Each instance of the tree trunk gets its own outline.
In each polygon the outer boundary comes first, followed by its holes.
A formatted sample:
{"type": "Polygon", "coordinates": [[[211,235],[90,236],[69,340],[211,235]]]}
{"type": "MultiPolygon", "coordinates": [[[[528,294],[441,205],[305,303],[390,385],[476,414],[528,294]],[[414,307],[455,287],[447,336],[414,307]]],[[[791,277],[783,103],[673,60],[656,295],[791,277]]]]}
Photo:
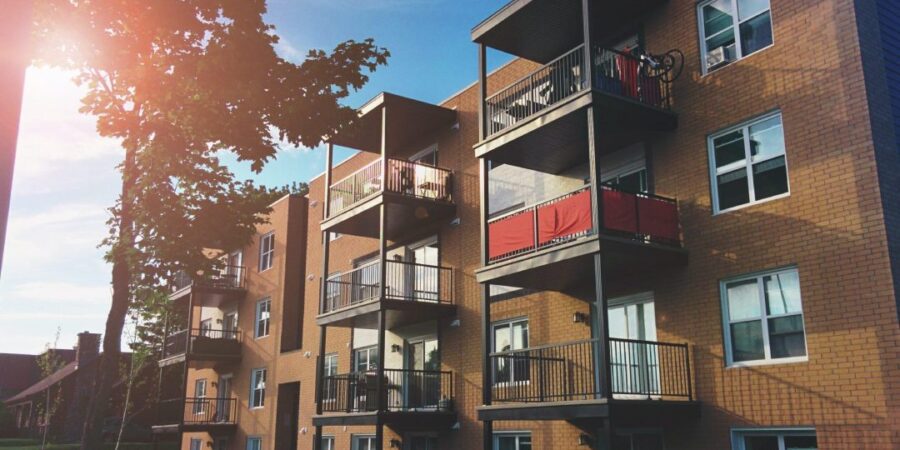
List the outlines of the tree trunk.
{"type": "Polygon", "coordinates": [[[126,152],[122,173],[122,192],[119,222],[118,237],[111,250],[113,266],[112,271],[112,301],[105,328],[98,372],[94,382],[93,391],[86,411],[84,427],[81,442],[81,450],[96,450],[101,448],[103,420],[107,414],[107,408],[111,400],[111,387],[117,380],[122,334],[130,302],[131,262],[128,255],[133,249],[134,245],[131,191],[132,191],[136,147],[124,145],[126,152]]]}

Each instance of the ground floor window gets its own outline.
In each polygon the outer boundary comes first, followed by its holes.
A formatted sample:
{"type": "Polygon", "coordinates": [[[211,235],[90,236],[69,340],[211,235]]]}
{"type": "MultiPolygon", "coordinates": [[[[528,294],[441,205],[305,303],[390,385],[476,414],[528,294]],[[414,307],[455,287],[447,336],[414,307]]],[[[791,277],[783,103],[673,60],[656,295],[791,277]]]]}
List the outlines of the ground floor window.
{"type": "Polygon", "coordinates": [[[504,432],[500,433],[495,433],[493,440],[493,450],[531,450],[531,434],[528,432],[504,432]]]}
{"type": "Polygon", "coordinates": [[[815,430],[811,429],[734,429],[732,433],[732,450],[817,450],[818,448],[815,430]]]}
{"type": "Polygon", "coordinates": [[[195,439],[195,438],[190,440],[190,450],[202,450],[202,440],[200,439],[195,439]]]}
{"type": "Polygon", "coordinates": [[[335,450],[335,438],[332,436],[323,436],[322,439],[322,446],[321,450],[335,450]]]}
{"type": "Polygon", "coordinates": [[[260,437],[248,437],[246,450],[262,450],[262,438],[260,437]]]}
{"type": "Polygon", "coordinates": [[[375,436],[367,435],[354,435],[352,438],[352,445],[351,450],[376,450],[376,441],[375,436]]]}
{"type": "Polygon", "coordinates": [[[617,429],[612,437],[612,450],[664,450],[663,437],[660,430],[646,429],[617,429]]]}

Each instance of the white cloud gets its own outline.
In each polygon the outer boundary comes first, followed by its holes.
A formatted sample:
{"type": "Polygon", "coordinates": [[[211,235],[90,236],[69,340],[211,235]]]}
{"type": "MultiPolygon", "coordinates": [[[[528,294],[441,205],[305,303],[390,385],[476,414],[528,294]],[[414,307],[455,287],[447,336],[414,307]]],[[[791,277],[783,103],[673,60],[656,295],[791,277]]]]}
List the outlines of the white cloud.
{"type": "Polygon", "coordinates": [[[18,300],[47,302],[54,303],[60,302],[95,303],[109,304],[111,296],[109,285],[90,285],[67,282],[51,282],[26,282],[12,286],[10,294],[18,300]]]}

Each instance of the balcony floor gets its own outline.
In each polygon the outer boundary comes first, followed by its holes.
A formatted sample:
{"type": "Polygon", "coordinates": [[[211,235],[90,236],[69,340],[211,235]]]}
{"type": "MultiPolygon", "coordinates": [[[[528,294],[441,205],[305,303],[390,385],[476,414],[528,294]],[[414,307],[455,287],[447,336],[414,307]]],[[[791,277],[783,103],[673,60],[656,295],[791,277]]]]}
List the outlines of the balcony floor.
{"type": "Polygon", "coordinates": [[[380,219],[379,206],[383,204],[387,206],[387,222],[386,237],[390,240],[394,240],[409,232],[409,230],[431,225],[452,217],[457,209],[453,203],[418,198],[391,192],[383,192],[375,195],[321,222],[321,230],[350,235],[374,238],[379,238],[379,223],[380,219]]]}
{"type": "Polygon", "coordinates": [[[629,425],[652,426],[660,426],[700,418],[700,403],[695,401],[638,400],[599,399],[582,401],[535,403],[502,404],[476,407],[478,420],[563,420],[568,421],[613,420],[617,426],[629,425]]]}
{"type": "Polygon", "coordinates": [[[233,287],[235,288],[206,286],[198,284],[192,284],[170,294],[169,301],[185,301],[193,295],[193,302],[195,306],[218,307],[225,303],[233,301],[239,301],[245,297],[246,293],[246,289],[242,287],[233,287]]]}
{"type": "Polygon", "coordinates": [[[361,413],[331,413],[313,416],[313,426],[339,426],[372,425],[382,424],[388,426],[396,431],[436,431],[447,430],[457,422],[457,413],[453,411],[374,411],[361,413]]]}
{"type": "Polygon", "coordinates": [[[234,421],[229,423],[190,424],[173,424],[153,425],[151,428],[153,433],[158,435],[167,434],[187,432],[206,432],[214,436],[225,436],[232,435],[238,427],[234,421]]]}
{"type": "Polygon", "coordinates": [[[573,241],[493,263],[475,271],[477,282],[520,287],[538,290],[549,290],[569,293],[578,297],[591,298],[594,290],[593,280],[595,275],[593,256],[599,253],[604,254],[603,267],[605,276],[613,278],[622,274],[651,271],[660,267],[684,265],[687,260],[687,251],[682,248],[658,244],[647,243],[620,237],[603,234],[580,238],[573,241]]]}
{"type": "Polygon", "coordinates": [[[352,327],[357,328],[377,329],[378,312],[384,310],[386,318],[386,328],[390,329],[408,324],[456,316],[456,304],[408,300],[383,299],[359,303],[355,305],[319,315],[316,320],[318,326],[352,327]]]}
{"type": "Polygon", "coordinates": [[[594,89],[578,93],[495,134],[475,145],[475,155],[479,158],[486,158],[496,163],[504,163],[554,174],[588,160],[587,145],[587,107],[594,106],[600,115],[601,124],[599,153],[614,151],[633,143],[646,140],[654,134],[674,130],[677,125],[677,117],[673,112],[646,105],[635,100],[594,89]]]}

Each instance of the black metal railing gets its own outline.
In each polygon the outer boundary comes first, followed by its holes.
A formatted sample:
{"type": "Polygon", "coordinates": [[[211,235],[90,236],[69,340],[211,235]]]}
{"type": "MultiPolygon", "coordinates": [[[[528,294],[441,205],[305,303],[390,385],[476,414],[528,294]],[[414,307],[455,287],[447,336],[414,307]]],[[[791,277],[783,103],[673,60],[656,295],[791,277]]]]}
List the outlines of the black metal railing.
{"type": "Polygon", "coordinates": [[[452,184],[452,171],[420,163],[389,158],[387,162],[387,175],[382,188],[382,165],[380,158],[330,186],[330,217],[338,214],[385,190],[385,191],[423,199],[446,202],[451,202],[452,184]]]}
{"type": "MultiPolygon", "coordinates": [[[[582,44],[536,70],[484,100],[487,117],[488,135],[500,132],[546,109],[559,103],[588,88],[584,60],[584,45],[582,44]]],[[[671,105],[670,85],[662,81],[660,71],[639,56],[611,49],[596,47],[592,53],[594,78],[591,88],[610,94],[630,99],[656,108],[669,109],[671,105]]]]}
{"type": "Polygon", "coordinates": [[[205,287],[216,288],[239,289],[244,287],[244,278],[245,270],[243,266],[226,265],[221,267],[208,274],[200,273],[192,276],[184,272],[178,272],[175,276],[173,282],[173,291],[177,291],[193,285],[205,287]]]}
{"type": "MultiPolygon", "coordinates": [[[[400,261],[386,261],[385,288],[384,299],[436,303],[453,303],[453,272],[451,268],[400,261]]],[[[320,313],[326,313],[368,302],[378,300],[381,296],[381,265],[378,260],[344,273],[333,276],[325,281],[326,295],[320,309],[320,313]]]]}
{"type": "Polygon", "coordinates": [[[237,398],[192,397],[163,400],[158,403],[158,412],[157,425],[232,425],[236,423],[237,415],[237,398]]]}
{"type": "Polygon", "coordinates": [[[321,384],[321,395],[324,412],[334,412],[353,413],[377,411],[404,411],[445,412],[452,411],[454,398],[452,372],[448,371],[396,369],[385,369],[382,393],[384,401],[379,401],[377,371],[358,372],[325,376],[321,384]]]}
{"type": "MultiPolygon", "coordinates": [[[[523,207],[490,219],[488,223],[489,250],[488,261],[492,263],[566,243],[594,233],[590,192],[591,188],[588,184],[549,200],[523,207]],[[499,236],[503,238],[495,240],[491,236],[499,236]]],[[[643,242],[650,242],[680,247],[680,229],[676,200],[648,193],[637,193],[625,191],[604,183],[601,188],[602,226],[603,232],[643,242]]]]}
{"type": "Polygon", "coordinates": [[[190,350],[195,353],[212,354],[229,354],[239,350],[241,335],[240,331],[236,329],[225,329],[193,328],[172,332],[164,338],[162,359],[184,354],[190,350]]]}
{"type": "Polygon", "coordinates": [[[584,46],[580,45],[515,82],[485,100],[485,112],[487,116],[488,135],[497,133],[562,101],[586,88],[584,64],[584,46]]]}
{"type": "MultiPolygon", "coordinates": [[[[490,355],[493,385],[493,400],[502,403],[533,403],[590,400],[601,396],[601,377],[596,371],[594,362],[597,340],[584,340],[494,353],[490,355]]],[[[679,344],[610,338],[610,365],[612,394],[624,398],[632,397],[689,400],[693,398],[690,380],[690,364],[687,344],[679,344]]]]}

